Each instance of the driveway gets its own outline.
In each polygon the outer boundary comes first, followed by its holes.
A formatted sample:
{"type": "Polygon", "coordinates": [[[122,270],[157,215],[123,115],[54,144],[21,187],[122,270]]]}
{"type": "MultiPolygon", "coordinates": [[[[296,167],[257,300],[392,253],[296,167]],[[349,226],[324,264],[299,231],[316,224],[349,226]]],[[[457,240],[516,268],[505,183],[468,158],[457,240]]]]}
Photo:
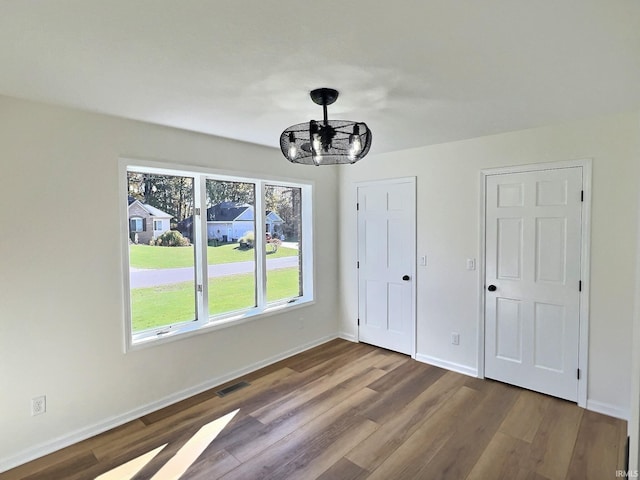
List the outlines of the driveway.
{"type": "MultiPolygon", "coordinates": [[[[140,288],[171,284],[194,280],[194,267],[186,267],[184,268],[160,269],[130,269],[130,288],[140,288]]],[[[210,278],[215,277],[219,277],[243,273],[250,273],[254,272],[255,265],[253,261],[240,262],[211,265],[208,268],[208,274],[210,278]]],[[[298,267],[298,256],[291,256],[272,259],[267,259],[267,270],[273,270],[281,268],[298,267]]]]}

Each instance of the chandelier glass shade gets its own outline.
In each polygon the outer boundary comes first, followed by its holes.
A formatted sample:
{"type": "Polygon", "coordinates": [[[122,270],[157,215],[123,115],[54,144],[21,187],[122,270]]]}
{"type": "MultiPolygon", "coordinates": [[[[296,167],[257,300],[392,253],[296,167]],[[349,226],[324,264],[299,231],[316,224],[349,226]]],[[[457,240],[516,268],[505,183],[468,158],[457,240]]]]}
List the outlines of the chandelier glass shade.
{"type": "Polygon", "coordinates": [[[352,164],[364,157],[369,151],[371,144],[371,132],[365,123],[342,120],[328,120],[327,106],[335,102],[339,94],[335,89],[321,88],[310,92],[311,99],[317,104],[322,105],[324,116],[323,120],[313,120],[292,126],[283,131],[280,137],[281,151],[290,162],[309,165],[317,165],[352,164]]]}

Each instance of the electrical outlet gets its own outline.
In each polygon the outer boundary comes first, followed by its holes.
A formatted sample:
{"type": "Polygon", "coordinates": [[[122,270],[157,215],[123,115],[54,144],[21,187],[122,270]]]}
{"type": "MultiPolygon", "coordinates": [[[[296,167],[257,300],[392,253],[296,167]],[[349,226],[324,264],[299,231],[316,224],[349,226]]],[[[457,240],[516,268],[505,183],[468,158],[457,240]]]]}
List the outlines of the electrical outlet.
{"type": "Polygon", "coordinates": [[[460,336],[459,333],[453,332],[451,334],[451,343],[454,345],[459,345],[460,340],[460,336]]]}
{"type": "Polygon", "coordinates": [[[42,395],[37,397],[32,398],[31,403],[31,415],[34,416],[40,415],[46,413],[46,396],[42,395]]]}

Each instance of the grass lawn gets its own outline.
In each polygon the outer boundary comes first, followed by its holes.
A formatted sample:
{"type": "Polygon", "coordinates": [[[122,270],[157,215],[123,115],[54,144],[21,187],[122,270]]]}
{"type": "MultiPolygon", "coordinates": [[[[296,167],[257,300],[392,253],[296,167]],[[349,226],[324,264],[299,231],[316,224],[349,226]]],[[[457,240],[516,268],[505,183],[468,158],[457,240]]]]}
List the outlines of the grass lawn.
{"type": "MultiPolygon", "coordinates": [[[[166,247],[143,245],[130,245],[129,250],[131,267],[149,269],[161,269],[194,266],[194,259],[193,246],[185,247],[166,247]]],[[[254,249],[240,250],[237,244],[226,244],[219,247],[207,247],[208,264],[210,265],[254,260],[254,249]]],[[[267,259],[298,255],[298,250],[281,246],[276,253],[267,253],[267,259]]]]}
{"type": "MultiPolygon", "coordinates": [[[[195,320],[194,282],[182,282],[177,284],[145,288],[131,289],[132,305],[132,323],[134,332],[163,326],[183,321],[195,320]]],[[[240,274],[209,279],[209,311],[212,315],[244,309],[255,305],[254,292],[255,279],[253,274],[240,274]]],[[[269,302],[298,296],[298,269],[294,267],[272,270],[268,271],[267,298],[269,302]]],[[[179,249],[188,247],[147,247],[155,248],[179,249]]],[[[212,247],[218,249],[223,247],[212,247]]]]}

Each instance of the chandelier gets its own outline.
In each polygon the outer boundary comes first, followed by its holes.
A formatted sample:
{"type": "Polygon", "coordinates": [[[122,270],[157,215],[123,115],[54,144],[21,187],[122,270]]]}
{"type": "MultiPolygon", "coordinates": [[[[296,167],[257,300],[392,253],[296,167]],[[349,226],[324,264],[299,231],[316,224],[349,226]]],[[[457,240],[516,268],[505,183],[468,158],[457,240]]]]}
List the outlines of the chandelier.
{"type": "Polygon", "coordinates": [[[313,102],[323,107],[324,120],[320,121],[312,120],[306,123],[294,125],[284,130],[280,137],[281,151],[290,162],[309,165],[315,165],[352,164],[364,157],[369,151],[371,144],[371,132],[365,123],[341,120],[328,120],[327,106],[332,104],[338,99],[338,91],[330,88],[321,88],[310,91],[310,96],[313,102]]]}

